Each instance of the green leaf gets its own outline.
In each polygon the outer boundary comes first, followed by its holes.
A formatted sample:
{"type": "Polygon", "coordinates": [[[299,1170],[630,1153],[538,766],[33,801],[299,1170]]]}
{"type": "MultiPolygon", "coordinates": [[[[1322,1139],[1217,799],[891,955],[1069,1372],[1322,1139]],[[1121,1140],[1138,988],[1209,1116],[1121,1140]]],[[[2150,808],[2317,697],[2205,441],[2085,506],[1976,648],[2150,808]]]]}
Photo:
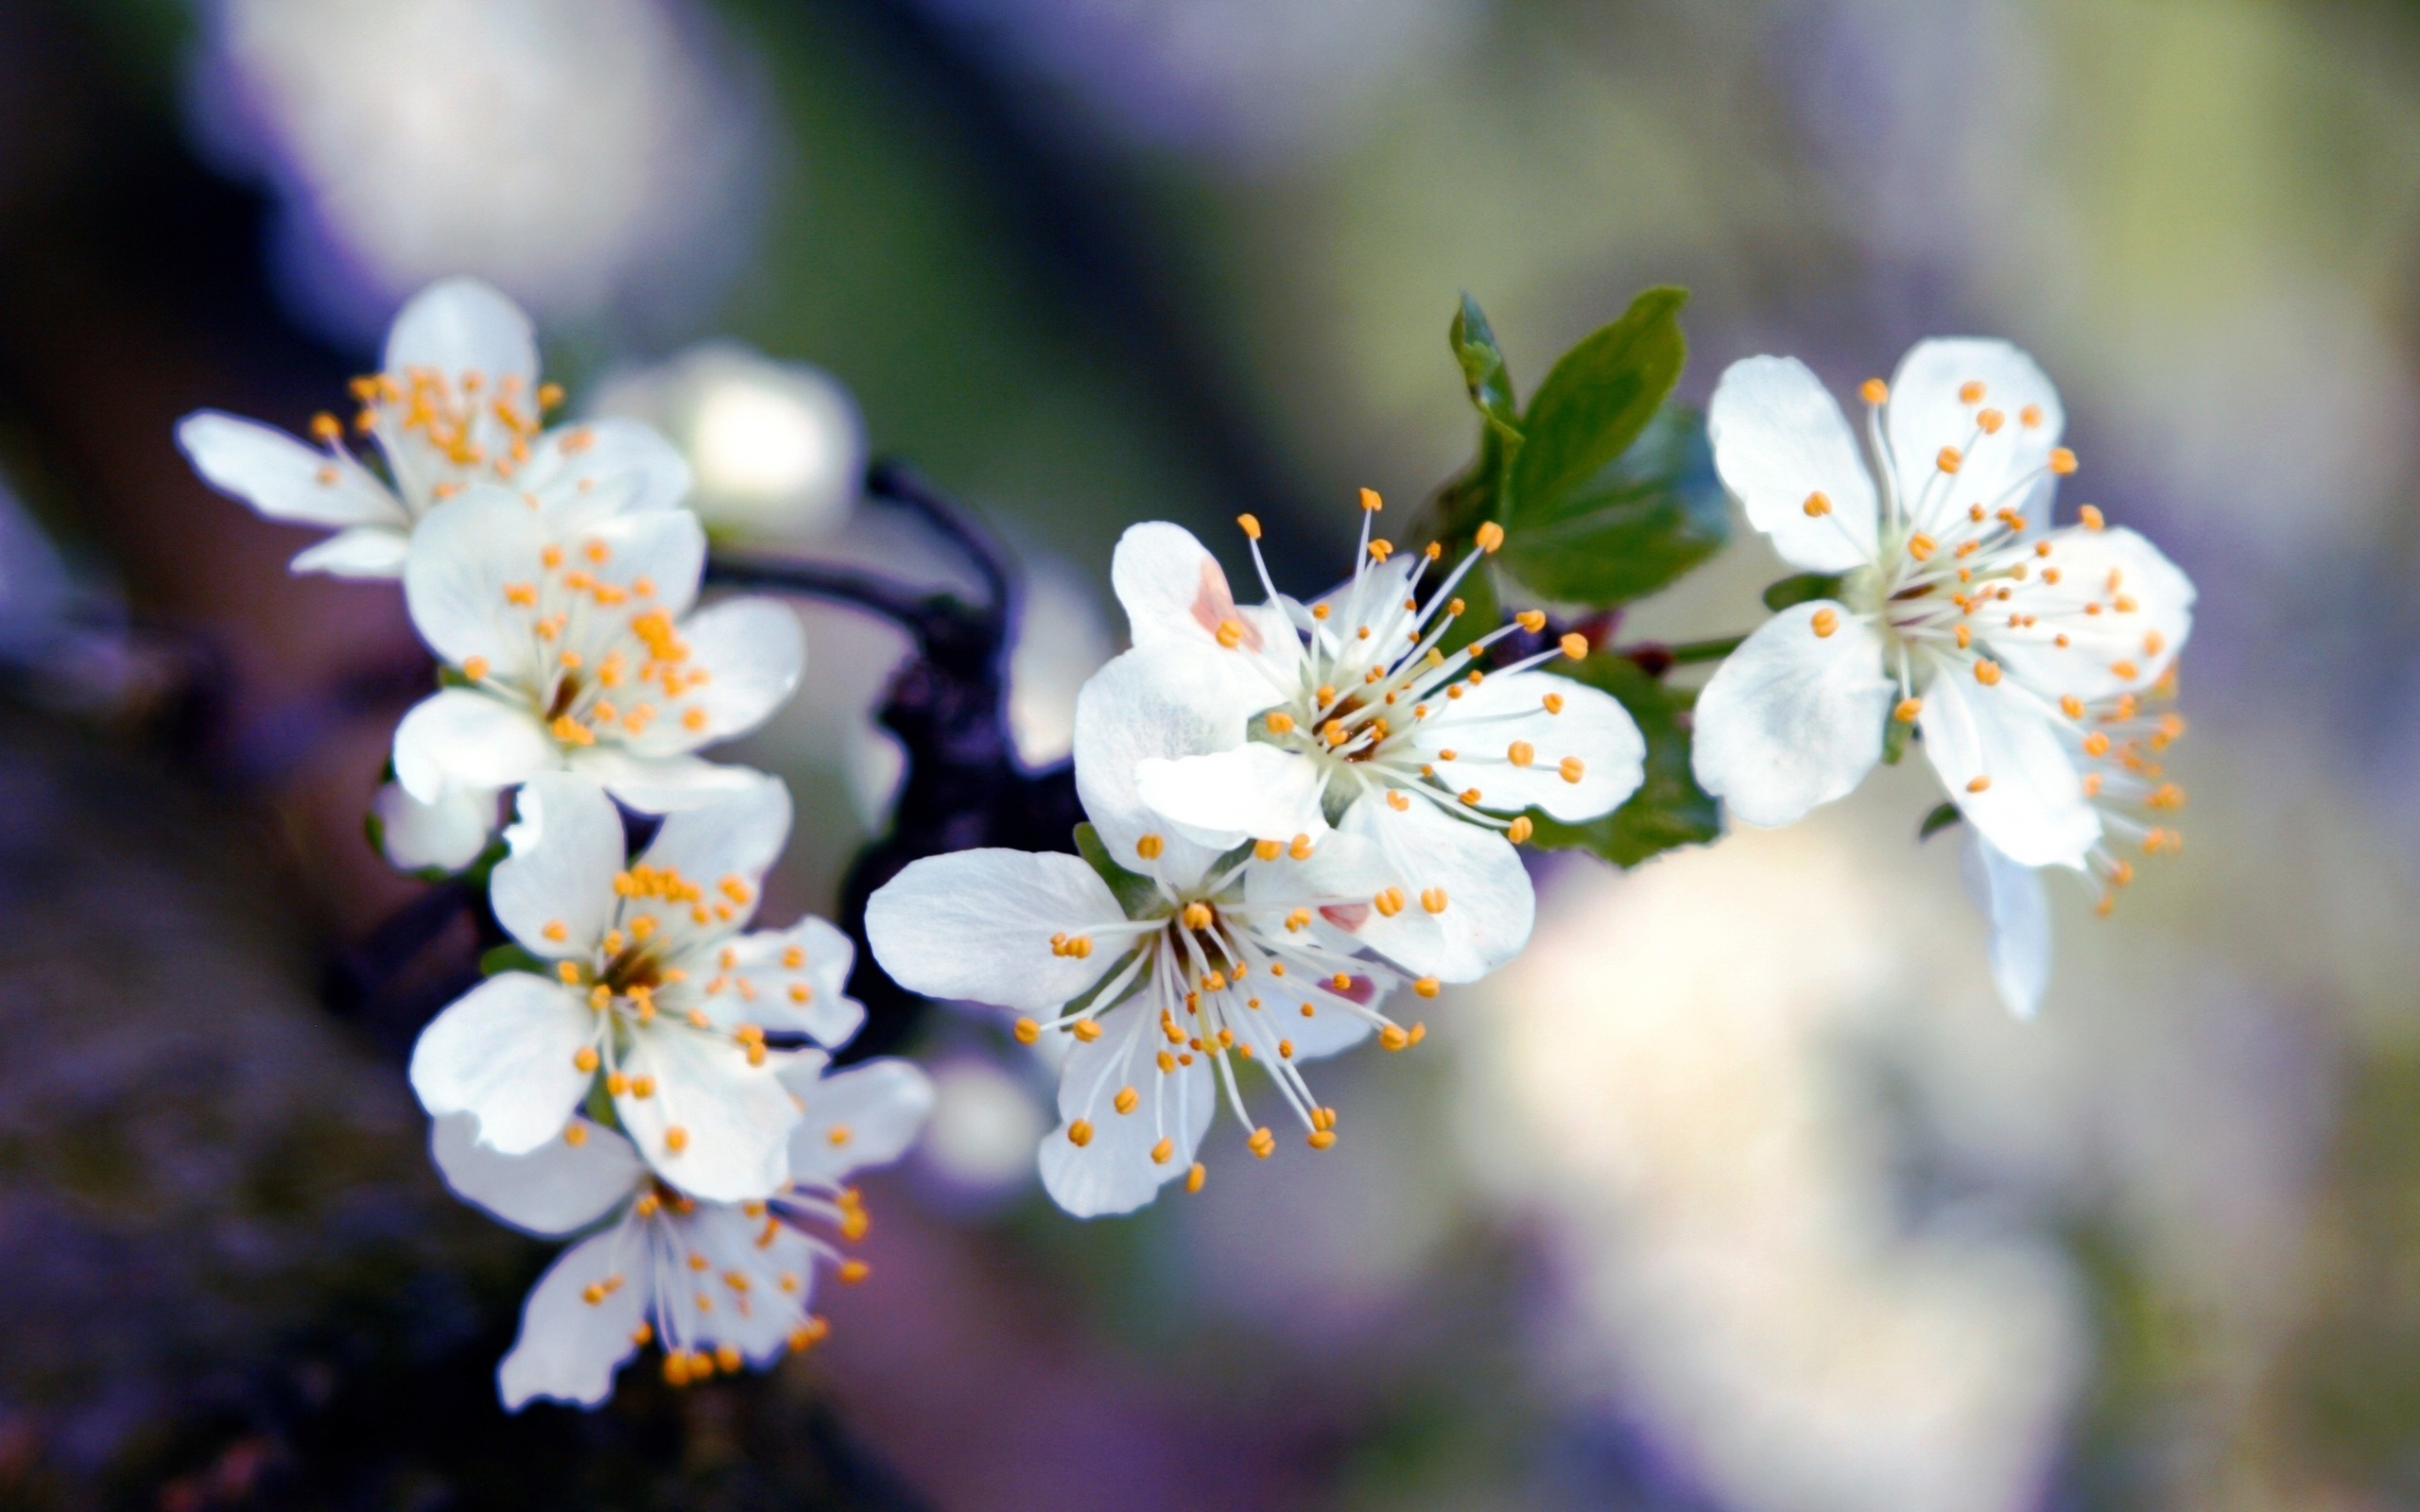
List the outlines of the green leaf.
{"type": "Polygon", "coordinates": [[[1466,292],[1449,328],[1449,340],[1463,372],[1470,399],[1493,431],[1517,443],[1522,435],[1516,401],[1509,370],[1486,318],[1475,299],[1466,292]]]}
{"type": "Polygon", "coordinates": [[[546,962],[518,944],[509,942],[492,948],[480,955],[479,968],[484,976],[493,976],[508,971],[524,971],[541,974],[552,974],[546,962]]]}
{"type": "Polygon", "coordinates": [[[1667,687],[1626,658],[1599,652],[1580,662],[1557,661],[1551,669],[1611,694],[1630,712],[1646,740],[1645,779],[1638,792],[1611,814],[1581,825],[1565,825],[1531,809],[1532,843],[1543,849],[1582,848],[1620,867],[1632,867],[1665,850],[1714,840],[1721,831],[1717,802],[1695,783],[1690,765],[1690,738],[1685,716],[1691,696],[1667,687]]]}
{"type": "Polygon", "coordinates": [[[1686,352],[1677,316],[1687,296],[1678,288],[1658,287],[1640,294],[1622,317],[1581,341],[1558,361],[1531,400],[1520,423],[1523,443],[1512,462],[1506,526],[1512,530],[1520,509],[1554,507],[1566,493],[1587,482],[1626,451],[1646,428],[1677,382],[1686,352]]]}
{"type": "Polygon", "coordinates": [[[1837,599],[1841,592],[1843,579],[1840,574],[1804,573],[1775,581],[1763,592],[1762,598],[1768,610],[1777,612],[1802,603],[1824,599],[1837,599]]]}
{"type": "Polygon", "coordinates": [[[1920,825],[1918,838],[1920,843],[1961,820],[1961,812],[1953,802],[1945,801],[1929,812],[1920,825]]]}
{"type": "MultiPolygon", "coordinates": [[[[1673,406],[1659,412],[1633,443],[1592,474],[1553,493],[1516,484],[1510,494],[1501,563],[1522,585],[1543,597],[1603,608],[1632,601],[1665,587],[1719,551],[1727,541],[1730,519],[1726,499],[1714,470],[1702,419],[1692,410],[1673,406]]],[[[1531,452],[1526,448],[1514,470],[1517,477],[1531,452]]]]}
{"type": "Polygon", "coordinates": [[[1078,825],[1074,832],[1079,852],[1109,886],[1119,904],[1130,918],[1138,917],[1140,908],[1159,896],[1156,885],[1150,879],[1126,869],[1113,858],[1094,825],[1088,822],[1078,825]]]}

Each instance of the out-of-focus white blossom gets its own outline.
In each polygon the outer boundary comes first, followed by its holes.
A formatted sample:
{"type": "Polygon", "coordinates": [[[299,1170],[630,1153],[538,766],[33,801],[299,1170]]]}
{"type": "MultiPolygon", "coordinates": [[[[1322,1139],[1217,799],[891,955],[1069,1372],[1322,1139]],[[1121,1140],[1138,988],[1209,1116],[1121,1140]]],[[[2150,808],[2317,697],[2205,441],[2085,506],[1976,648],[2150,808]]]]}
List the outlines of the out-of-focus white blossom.
{"type": "Polygon", "coordinates": [[[690,503],[712,529],[801,541],[823,536],[841,525],[857,496],[868,456],[863,420],[849,391],[827,373],[804,363],[776,361],[737,342],[704,342],[656,366],[616,375],[599,388],[595,412],[638,420],[664,433],[686,455],[696,480],[690,503]]]}
{"type": "Polygon", "coordinates": [[[212,0],[195,94],[203,139],[222,159],[268,180],[284,201],[279,250],[292,292],[321,320],[344,335],[366,332],[402,295],[438,276],[465,271],[493,281],[549,319],[585,319],[609,312],[660,323],[686,318],[739,266],[763,178],[759,93],[719,42],[707,13],[680,0],[212,0]]]}
{"type": "Polygon", "coordinates": [[[496,789],[462,786],[449,789],[434,803],[422,803],[395,782],[381,786],[372,804],[381,850],[390,864],[406,872],[431,868],[450,872],[465,868],[484,851],[496,829],[500,794],[496,789]]]}

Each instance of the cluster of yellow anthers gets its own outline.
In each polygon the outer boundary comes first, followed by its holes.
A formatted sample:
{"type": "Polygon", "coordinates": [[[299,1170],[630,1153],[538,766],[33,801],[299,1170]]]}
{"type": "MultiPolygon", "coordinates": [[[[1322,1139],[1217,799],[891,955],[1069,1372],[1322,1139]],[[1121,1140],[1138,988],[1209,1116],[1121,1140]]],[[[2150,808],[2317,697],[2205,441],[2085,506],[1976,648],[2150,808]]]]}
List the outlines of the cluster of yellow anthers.
{"type": "MultiPolygon", "coordinates": [[[[1265,730],[1305,750],[1393,780],[1383,799],[1399,812],[1409,810],[1413,774],[1426,797],[1469,820],[1503,831],[1515,845],[1530,839],[1535,828],[1527,815],[1506,820],[1479,811],[1485,794],[1476,786],[1452,793],[1443,788],[1433,765],[1414,761],[1404,738],[1414,726],[1443,713],[1490,675],[1478,665],[1496,643],[1514,633],[1542,634],[1548,621],[1542,611],[1528,610],[1449,655],[1441,644],[1469,606],[1452,592],[1479,559],[1501,549],[1504,528],[1491,520],[1474,531],[1474,548],[1431,594],[1426,610],[1416,593],[1421,576],[1443,556],[1442,542],[1428,542],[1401,604],[1407,650],[1372,644],[1377,632],[1370,623],[1352,627],[1349,638],[1327,627],[1334,604],[1315,603],[1308,611],[1315,622],[1306,650],[1314,687],[1306,696],[1260,715],[1265,730]],[[1443,694],[1444,710],[1428,701],[1443,694]]],[[[1369,520],[1385,507],[1377,491],[1364,488],[1358,493],[1364,518],[1362,556],[1381,566],[1396,554],[1392,542],[1369,537],[1369,520]]],[[[1561,656],[1582,661],[1592,649],[1584,634],[1562,634],[1554,647],[1497,672],[1508,676],[1561,656]]],[[[1255,515],[1237,516],[1272,602],[1278,598],[1258,548],[1263,529],[1255,515]]],[[[1533,744],[1514,739],[1497,760],[1526,769],[1538,760],[1533,744]]],[[[1574,754],[1554,760],[1562,779],[1575,785],[1585,780],[1585,763],[1574,754]]],[[[1232,650],[1243,641],[1244,626],[1230,617],[1214,632],[1219,644],[1232,650]]],[[[1560,713],[1564,699],[1552,693],[1542,699],[1547,713],[1560,713]]],[[[1464,758],[1448,747],[1436,753],[1446,762],[1464,758]]]]}
{"type": "MultiPolygon", "coordinates": [[[[645,695],[649,690],[666,702],[685,696],[712,680],[711,670],[692,663],[692,652],[670,615],[660,607],[644,607],[620,625],[591,622],[591,610],[619,610],[654,597],[657,587],[649,576],[635,576],[625,586],[591,572],[611,562],[612,551],[605,541],[591,539],[579,550],[588,566],[567,566],[563,547],[549,542],[540,553],[541,575],[536,580],[507,583],[502,591],[508,606],[534,614],[531,628],[540,652],[532,688],[510,690],[533,699],[553,738],[567,746],[592,746],[605,733],[638,736],[661,715],[661,706],[645,695]],[[636,700],[625,707],[616,697],[628,687],[636,700]]],[[[460,672],[474,684],[490,686],[493,666],[484,656],[466,659],[460,672]]],[[[678,714],[684,730],[703,734],[710,720],[706,708],[694,703],[678,714]]]]}
{"type": "MultiPolygon", "coordinates": [[[[558,384],[541,384],[530,393],[519,374],[507,374],[491,385],[482,373],[470,369],[452,377],[433,368],[413,367],[400,375],[385,372],[355,377],[349,386],[358,406],[352,428],[360,436],[379,435],[384,421],[388,436],[419,438],[454,466],[462,469],[490,468],[498,480],[509,480],[530,456],[530,443],[542,431],[544,414],[562,404],[563,392],[558,384]],[[500,432],[493,451],[480,438],[482,419],[493,419],[500,432]]],[[[342,443],[346,428],[335,415],[323,412],[313,418],[313,437],[333,448],[342,443]]],[[[431,491],[441,501],[460,490],[459,479],[438,482],[431,491]]],[[[575,453],[586,444],[585,432],[564,437],[564,450],[575,453]]],[[[323,472],[320,482],[332,485],[336,477],[323,472]]]]}
{"type": "Polygon", "coordinates": [[[2187,804],[2184,787],[2169,778],[2160,758],[2187,730],[2186,719],[2170,708],[2149,709],[2147,703],[2167,704],[2175,696],[2176,676],[2172,666],[2146,695],[2124,694],[2085,710],[2066,699],[2067,713],[2085,728],[2079,749],[2091,765],[2082,778],[2085,795],[2100,808],[2105,840],[2091,855],[2092,870],[2103,887],[2095,909],[2104,917],[2115,909],[2117,892],[2134,880],[2134,865],[2109,842],[2133,845],[2148,857],[2181,853],[2185,837],[2169,817],[2187,804]]]}

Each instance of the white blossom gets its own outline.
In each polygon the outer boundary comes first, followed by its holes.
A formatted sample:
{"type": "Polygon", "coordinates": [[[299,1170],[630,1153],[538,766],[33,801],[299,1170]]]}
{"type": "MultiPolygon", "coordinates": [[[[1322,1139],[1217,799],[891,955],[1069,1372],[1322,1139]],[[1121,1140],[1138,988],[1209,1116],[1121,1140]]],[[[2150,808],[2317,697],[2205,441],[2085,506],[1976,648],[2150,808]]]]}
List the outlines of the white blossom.
{"type": "MultiPolygon", "coordinates": [[[[1378,1011],[1385,996],[1409,979],[1420,997],[1435,995],[1439,982],[1369,957],[1373,950],[1399,961],[1438,936],[1437,918],[1393,887],[1376,844],[1354,832],[1223,849],[1186,837],[1143,805],[1134,782],[1138,763],[1224,748],[1236,720],[1205,708],[1191,686],[1167,680],[1166,662],[1129,652],[1099,672],[1079,698],[1074,744],[1078,790],[1105,852],[1129,873],[1115,889],[1088,861],[1070,855],[978,849],[915,861],[872,897],[867,930],[878,961],[901,985],[937,998],[979,1001],[1023,1013],[1018,1037],[1031,1044],[1046,1031],[1072,1036],[1059,1091],[1060,1128],[1042,1142],[1040,1171],[1053,1199],[1078,1217],[1133,1211],[1180,1176],[1197,1190],[1206,1176],[1195,1154],[1222,1095],[1248,1128],[1255,1155],[1271,1154],[1276,1136],[1245,1112],[1235,1060],[1260,1063],[1318,1150],[1335,1143],[1336,1111],[1318,1103],[1299,1068],[1376,1034],[1392,1050],[1421,1039],[1378,1011]]],[[[1480,905],[1508,912],[1515,900],[1498,897],[1480,905]]]]}
{"type": "Polygon", "coordinates": [[[1187,531],[1162,522],[1133,526],[1121,540],[1112,570],[1136,649],[1229,737],[1203,755],[1146,759],[1136,774],[1143,800],[1185,835],[1221,849],[1243,839],[1318,840],[1333,827],[1369,839],[1438,924],[1405,964],[1453,981],[1472,980],[1512,957],[1527,938],[1534,905],[1513,843],[1531,833],[1530,809],[1569,823],[1598,818],[1625,801],[1641,782],[1644,742],[1625,709],[1600,690],[1532,669],[1558,657],[1588,654],[1581,636],[1490,673],[1478,665],[1490,646],[1516,630],[1540,631],[1546,620],[1533,611],[1448,655],[1441,644],[1464,607],[1452,592],[1484,554],[1502,541],[1500,526],[1483,526],[1481,544],[1422,600],[1419,588],[1440,552],[1398,554],[1368,529],[1379,501],[1365,490],[1361,549],[1353,579],[1309,607],[1278,593],[1259,558],[1259,522],[1242,517],[1269,599],[1259,607],[1237,607],[1219,565],[1187,531]]]}
{"type": "Polygon", "coordinates": [[[380,372],[354,379],[353,436],[376,442],[376,470],[348,444],[346,423],[324,412],[313,423],[315,446],[256,421],[207,409],[188,416],[177,427],[178,445],[205,480],[274,520],[330,527],[337,533],[296,557],[294,571],[389,579],[403,574],[410,537],[434,507],[479,482],[507,484],[543,507],[580,499],[595,512],[672,509],[690,490],[689,466],[669,443],[635,421],[611,420],[545,429],[542,416],[561,396],[541,382],[535,339],[527,318],[504,295],[475,279],[455,278],[433,284],[406,303],[390,327],[380,372]]]}
{"type": "Polygon", "coordinates": [[[694,611],[707,548],[700,523],[686,509],[601,514],[581,501],[543,508],[501,486],[480,484],[432,510],[414,536],[405,571],[406,600],[420,634],[450,670],[452,683],[408,712],[394,736],[395,775],[411,797],[432,804],[458,786],[502,788],[548,770],[578,770],[602,781],[618,799],[652,813],[686,805],[754,782],[753,772],[709,764],[694,752],[755,728],[792,693],[804,664],[804,638],[794,612],[770,597],[733,597],[694,611]]]}
{"type": "Polygon", "coordinates": [[[2057,394],[2030,358],[2002,341],[1928,340],[1910,351],[1892,384],[1866,383],[1866,453],[1821,383],[1795,359],[1754,357],[1734,365],[1720,383],[1707,418],[1717,466],[1727,487],[1787,561],[1813,573],[1843,575],[1840,594],[1792,606],[1760,627],[1718,670],[1696,705],[1694,760],[1698,780],[1747,823],[1781,825],[1851,790],[1882,756],[1889,721],[1912,725],[1951,799],[1988,843],[2015,865],[2085,867],[2103,831],[2074,753],[2090,736],[2089,706],[2152,687],[2189,633],[2193,586],[2151,542],[2083,506],[2079,526],[2046,530],[2056,478],[2073,471],[2057,394]]]}
{"type": "Polygon", "coordinates": [[[676,1385],[770,1362],[783,1349],[806,1349],[828,1332],[824,1320],[809,1311],[819,1267],[830,1266],[845,1283],[861,1280],[868,1269],[815,1230],[828,1228],[854,1242],[869,1229],[866,1209],[847,1178],[855,1170],[891,1162],[913,1143],[932,1108],[932,1086],[920,1070],[902,1060],[878,1060],[833,1074],[821,1053],[791,1057],[779,1078],[800,1111],[788,1143],[790,1181],[766,1197],[734,1203],[700,1200],[651,1171],[624,1134],[579,1117],[548,1143],[525,1154],[507,1156],[480,1143],[467,1115],[439,1118],[432,1131],[432,1153],[455,1193],[517,1228],[548,1238],[603,1225],[562,1252],[525,1302],[520,1336],[498,1368],[499,1394],[510,1410],[541,1397],[592,1406],[609,1395],[615,1371],[642,1347],[658,1346],[666,1379],[676,1385]]]}
{"type": "Polygon", "coordinates": [[[742,934],[754,911],[761,878],[786,841],[790,818],[786,789],[767,777],[710,804],[670,815],[639,859],[627,862],[622,818],[601,787],[574,774],[536,778],[520,791],[517,823],[506,831],[511,852],[493,872],[491,901],[498,921],[516,943],[547,964],[551,975],[502,971],[448,1007],[423,1032],[410,1061],[411,1084],[431,1114],[475,1114],[478,1142],[505,1155],[527,1153],[558,1138],[583,1104],[601,1093],[653,1168],[687,1194],[722,1202],[765,1197],[793,1175],[786,1149],[799,1109],[775,1074],[796,1053],[768,1050],[768,1032],[801,1033],[825,1045],[843,1044],[862,1022],[863,1008],[841,991],[854,956],[847,936],[813,916],[787,930],[742,934]]]}

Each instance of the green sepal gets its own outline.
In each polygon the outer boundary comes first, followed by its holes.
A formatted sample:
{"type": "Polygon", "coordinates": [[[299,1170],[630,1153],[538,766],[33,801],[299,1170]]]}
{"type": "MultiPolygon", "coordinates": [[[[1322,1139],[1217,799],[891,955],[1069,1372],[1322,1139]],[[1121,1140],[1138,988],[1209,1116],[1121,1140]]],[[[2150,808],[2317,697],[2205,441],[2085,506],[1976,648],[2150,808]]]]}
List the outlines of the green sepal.
{"type": "Polygon", "coordinates": [[[1962,816],[1961,812],[1953,802],[1944,801],[1928,813],[1920,825],[1917,837],[1919,843],[1927,840],[1939,832],[1960,822],[1962,816]]]}
{"type": "Polygon", "coordinates": [[[1527,469],[1518,465],[1503,520],[1509,535],[1499,557],[1504,569],[1525,587],[1547,599],[1604,607],[1626,603],[1661,590],[1720,550],[1729,537],[1730,510],[1714,467],[1701,415],[1692,410],[1672,405],[1651,414],[1644,432],[1595,472],[1549,493],[1517,481],[1527,469]]]}
{"type": "Polygon", "coordinates": [[[1581,848],[1625,868],[1671,848],[1712,841],[1721,833],[1717,802],[1696,783],[1690,765],[1690,737],[1685,714],[1693,696],[1685,690],[1669,689],[1623,656],[1599,653],[1580,662],[1558,661],[1549,669],[1612,695],[1631,714],[1646,741],[1645,776],[1640,789],[1613,813],[1580,825],[1563,824],[1533,809],[1528,814],[1534,827],[1530,843],[1544,850],[1581,848]]]}
{"type": "Polygon", "coordinates": [[[552,969],[547,962],[517,943],[508,942],[491,948],[482,954],[479,959],[479,968],[483,976],[493,976],[509,971],[523,971],[544,975],[553,975],[552,969]]]}
{"type": "Polygon", "coordinates": [[[1110,888],[1119,905],[1129,918],[1141,917],[1141,910],[1160,896],[1156,884],[1151,879],[1126,869],[1114,860],[1094,825],[1086,821],[1076,826],[1074,835],[1080,854],[1110,888]]]}
{"type": "Polygon", "coordinates": [[[1897,765],[1904,756],[1913,730],[1912,726],[1893,716],[1887,716],[1882,746],[1881,763],[1886,765],[1897,765]]]}
{"type": "Polygon", "coordinates": [[[1762,599],[1769,610],[1778,612],[1800,604],[1827,599],[1839,599],[1844,580],[1840,574],[1803,573],[1775,581],[1763,591],[1762,599]]]}
{"type": "Polygon", "coordinates": [[[1463,372],[1468,395],[1491,432],[1517,447],[1523,436],[1514,391],[1507,365],[1488,321],[1475,299],[1466,291],[1449,327],[1449,340],[1463,372]]]}

